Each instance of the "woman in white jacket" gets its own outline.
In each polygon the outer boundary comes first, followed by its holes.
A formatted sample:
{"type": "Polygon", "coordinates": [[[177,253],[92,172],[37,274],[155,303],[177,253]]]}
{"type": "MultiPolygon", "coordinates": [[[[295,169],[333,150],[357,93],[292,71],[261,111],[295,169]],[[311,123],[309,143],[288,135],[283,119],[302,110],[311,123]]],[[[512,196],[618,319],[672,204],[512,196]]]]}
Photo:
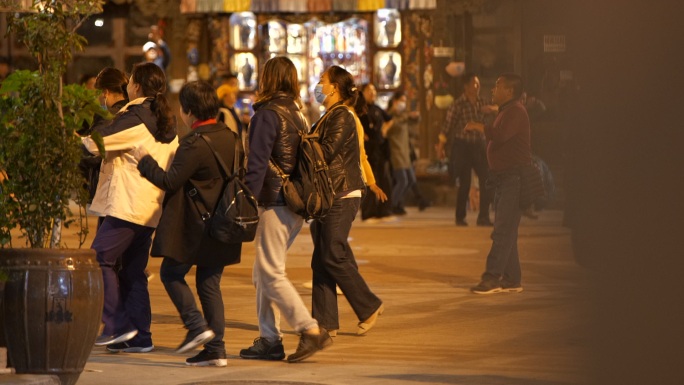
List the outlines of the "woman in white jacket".
{"type": "MultiPolygon", "coordinates": [[[[97,253],[97,259],[103,272],[104,285],[103,334],[96,339],[97,346],[107,345],[107,349],[114,352],[149,352],[154,348],[150,331],[151,317],[151,308],[145,273],[153,233],[159,221],[164,193],[139,174],[134,153],[138,147],[144,147],[159,163],[162,168],[168,168],[178,144],[175,120],[164,94],[166,90],[166,79],[162,70],[152,63],[142,63],[134,66],[127,89],[130,101],[115,117],[112,123],[98,131],[103,137],[105,152],[102,163],[99,182],[90,210],[93,214],[105,217],[91,246],[97,253]],[[117,273],[113,268],[117,259],[121,259],[121,270],[117,273]]],[[[98,153],[97,146],[91,137],[83,137],[82,142],[91,153],[98,153]]]]}

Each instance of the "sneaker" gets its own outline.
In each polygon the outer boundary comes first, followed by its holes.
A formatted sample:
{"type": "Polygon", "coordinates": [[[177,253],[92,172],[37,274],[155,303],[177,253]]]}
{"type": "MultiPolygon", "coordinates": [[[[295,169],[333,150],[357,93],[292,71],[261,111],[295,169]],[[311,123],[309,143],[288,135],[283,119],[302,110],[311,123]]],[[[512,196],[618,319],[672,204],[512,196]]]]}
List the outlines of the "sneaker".
{"type": "Polygon", "coordinates": [[[519,293],[523,291],[523,287],[519,284],[510,284],[502,283],[502,292],[513,293],[519,293]]]}
{"type": "Polygon", "coordinates": [[[186,365],[193,366],[212,366],[223,367],[227,366],[227,360],[225,352],[209,352],[205,349],[196,355],[187,359],[186,360],[186,365]]]}
{"type": "Polygon", "coordinates": [[[118,353],[122,352],[129,353],[146,353],[151,351],[154,349],[154,345],[146,346],[133,346],[132,343],[126,342],[120,342],[122,343],[111,344],[106,347],[107,351],[114,353],[118,353]]]}
{"type": "Polygon", "coordinates": [[[301,333],[300,340],[296,352],[288,356],[286,360],[290,363],[299,362],[314,355],[317,352],[329,346],[333,343],[332,339],[328,332],[324,329],[320,329],[320,334],[301,333]]]}
{"type": "Polygon", "coordinates": [[[501,284],[497,281],[483,280],[476,286],[470,289],[472,293],[479,294],[489,294],[498,293],[502,292],[501,284]]]}
{"type": "Polygon", "coordinates": [[[137,330],[133,330],[124,333],[111,335],[102,335],[96,338],[95,346],[103,346],[125,342],[130,340],[136,336],[138,332],[137,330]]]}
{"type": "Polygon", "coordinates": [[[193,349],[210,341],[215,337],[215,333],[211,330],[207,328],[206,328],[196,330],[187,332],[185,339],[177,349],[175,353],[184,353],[193,349]]]}
{"type": "Polygon", "coordinates": [[[242,349],[240,352],[240,357],[246,359],[276,360],[282,360],[285,356],[284,348],[282,344],[282,338],[274,342],[270,342],[266,338],[259,337],[254,340],[253,346],[246,349],[242,349]]]}
{"type": "Polygon", "coordinates": [[[357,335],[364,335],[373,327],[377,320],[379,316],[383,314],[384,310],[384,305],[381,304],[377,310],[367,319],[362,322],[359,322],[358,325],[357,335]]]}

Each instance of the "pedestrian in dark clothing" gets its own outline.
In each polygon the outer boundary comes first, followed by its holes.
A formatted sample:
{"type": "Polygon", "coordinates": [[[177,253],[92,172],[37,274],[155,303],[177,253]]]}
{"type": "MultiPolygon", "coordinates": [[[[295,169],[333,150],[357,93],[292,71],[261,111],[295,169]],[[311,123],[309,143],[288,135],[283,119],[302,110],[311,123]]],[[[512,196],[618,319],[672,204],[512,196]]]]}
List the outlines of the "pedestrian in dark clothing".
{"type": "Polygon", "coordinates": [[[185,339],[176,351],[182,353],[204,344],[204,350],[185,361],[190,366],[227,366],[224,340],[225,320],[220,284],[224,266],[240,263],[242,243],[226,244],[211,238],[193,196],[198,196],[211,213],[218,202],[223,186],[222,170],[214,154],[215,149],[229,169],[233,168],[236,145],[241,154],[241,145],[236,134],[229,130],[226,125],[216,120],[219,104],[215,91],[210,84],[203,82],[192,82],[183,86],[179,95],[181,119],[192,130],[181,139],[173,161],[168,171],[161,169],[153,157],[146,155],[144,148],[140,148],[138,169],[145,178],[167,193],[161,218],[152,247],[151,256],[164,258],[160,270],[160,277],[188,332],[185,339]],[[192,267],[196,265],[196,285],[204,316],[198,310],[192,293],[184,278],[192,267]],[[213,146],[212,150],[201,136],[209,138],[213,146]]]}
{"type": "Polygon", "coordinates": [[[521,283],[521,270],[517,245],[519,224],[521,219],[520,198],[520,168],[531,164],[530,131],[530,122],[524,106],[520,103],[519,98],[522,91],[522,79],[516,74],[504,74],[499,77],[492,92],[492,101],[499,106],[499,113],[491,126],[478,123],[468,123],[465,130],[477,130],[484,133],[487,139],[487,158],[490,170],[488,185],[495,192],[494,199],[495,218],[492,236],[493,243],[487,257],[486,268],[479,284],[470,290],[477,294],[487,294],[503,292],[519,292],[523,290],[521,283]]]}
{"type": "Polygon", "coordinates": [[[486,155],[486,143],[484,134],[479,131],[463,129],[469,122],[484,123],[484,111],[490,110],[479,95],[480,89],[480,80],[473,74],[464,74],[463,79],[464,93],[452,103],[447,112],[446,121],[442,128],[437,146],[438,156],[443,159],[448,154],[450,178],[457,179],[459,184],[456,202],[456,226],[467,226],[466,218],[466,206],[469,199],[472,173],[473,169],[478,176],[480,193],[480,200],[477,224],[481,226],[492,226],[489,216],[490,194],[486,187],[486,181],[488,177],[488,169],[486,155]],[[445,148],[451,150],[445,155],[445,148]]]}
{"type": "Polygon", "coordinates": [[[359,144],[355,116],[352,110],[358,91],[350,73],[338,66],[332,66],[325,71],[316,87],[316,97],[318,102],[326,107],[326,114],[314,124],[314,130],[318,130],[321,144],[336,194],[333,205],[325,218],[312,221],[310,228],[314,246],[311,265],[313,270],[312,313],[322,327],[335,332],[339,329],[339,322],[336,284],[340,287],[359,320],[357,334],[362,335],[371,329],[384,309],[382,301],[372,292],[359,272],[348,238],[351,227],[359,208],[362,192],[365,188],[360,161],[359,144]]]}

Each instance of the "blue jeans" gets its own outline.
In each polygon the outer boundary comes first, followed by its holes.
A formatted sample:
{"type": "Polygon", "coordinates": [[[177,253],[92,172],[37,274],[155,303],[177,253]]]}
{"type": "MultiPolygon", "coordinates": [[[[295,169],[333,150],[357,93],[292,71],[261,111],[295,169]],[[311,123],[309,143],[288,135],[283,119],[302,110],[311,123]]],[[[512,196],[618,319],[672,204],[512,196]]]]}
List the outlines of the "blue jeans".
{"type": "Polygon", "coordinates": [[[380,306],[382,302],[369,288],[359,271],[354,255],[348,241],[348,237],[352,223],[360,206],[360,198],[344,198],[335,200],[331,209],[324,219],[312,222],[310,228],[314,245],[314,250],[312,258],[313,281],[312,298],[312,313],[321,327],[330,330],[339,330],[339,321],[336,285],[339,286],[359,320],[363,321],[370,317],[380,306]]]}
{"type": "Polygon", "coordinates": [[[271,341],[275,341],[281,338],[280,320],[281,314],[294,330],[299,333],[318,326],[316,320],[312,317],[297,290],[288,278],[286,272],[286,265],[287,251],[295,239],[303,224],[303,218],[293,212],[287,206],[272,206],[267,208],[259,208],[259,222],[255,240],[256,252],[253,273],[253,279],[256,289],[257,312],[259,325],[260,336],[271,341]]]}
{"type": "Polygon", "coordinates": [[[393,172],[394,181],[394,185],[391,196],[392,204],[393,209],[404,209],[404,197],[407,191],[412,184],[416,182],[416,178],[412,168],[408,168],[406,169],[395,169],[393,172]]]}
{"type": "Polygon", "coordinates": [[[154,228],[139,225],[110,216],[106,216],[99,227],[91,248],[96,251],[97,260],[103,273],[104,291],[104,304],[102,320],[104,324],[103,335],[110,335],[123,333],[137,328],[138,333],[131,343],[135,346],[151,346],[152,342],[150,327],[151,323],[151,309],[147,278],[144,272],[147,266],[154,228]],[[114,267],[119,259],[121,264],[121,270],[116,274],[114,267]]]}
{"type": "Polygon", "coordinates": [[[495,217],[493,231],[491,237],[493,242],[489,253],[487,257],[486,270],[482,277],[483,280],[494,281],[500,281],[505,285],[519,285],[521,281],[521,270],[517,246],[518,230],[521,217],[521,211],[519,207],[520,185],[520,177],[516,170],[490,175],[487,184],[488,189],[495,191],[494,200],[495,217]]]}
{"type": "Polygon", "coordinates": [[[204,346],[206,350],[213,353],[225,353],[225,344],[223,340],[225,328],[224,306],[220,286],[221,278],[224,268],[223,266],[214,267],[196,266],[196,287],[204,315],[197,308],[194,296],[187,283],[185,277],[193,265],[182,263],[170,258],[164,257],[160,269],[160,278],[169,296],[180,315],[184,325],[190,332],[208,327],[215,333],[215,337],[204,346]]]}

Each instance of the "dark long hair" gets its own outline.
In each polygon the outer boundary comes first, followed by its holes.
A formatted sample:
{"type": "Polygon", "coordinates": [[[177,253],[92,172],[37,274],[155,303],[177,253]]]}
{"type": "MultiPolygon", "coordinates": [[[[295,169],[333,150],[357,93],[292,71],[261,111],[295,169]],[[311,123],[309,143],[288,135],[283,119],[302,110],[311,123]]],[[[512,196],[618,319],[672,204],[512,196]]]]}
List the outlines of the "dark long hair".
{"type": "Polygon", "coordinates": [[[290,59],[284,56],[277,56],[268,60],[265,64],[260,76],[258,97],[257,102],[265,101],[271,98],[277,93],[284,93],[292,97],[297,105],[301,106],[301,102],[299,92],[299,82],[296,68],[290,59]]]}
{"type": "Polygon", "coordinates": [[[112,67],[106,67],[100,71],[96,78],[95,88],[99,90],[106,90],[115,93],[123,94],[124,98],[128,100],[127,87],[129,81],[127,76],[121,71],[112,67]]]}
{"type": "Polygon", "coordinates": [[[338,89],[343,103],[349,106],[355,106],[359,91],[354,82],[353,76],[346,70],[339,66],[334,65],[330,67],[324,72],[328,74],[328,78],[331,83],[337,84],[338,89]]]}
{"type": "Polygon", "coordinates": [[[155,114],[157,118],[157,126],[161,135],[165,134],[174,128],[175,122],[175,117],[172,112],[165,94],[166,90],[166,78],[164,72],[154,63],[149,62],[147,63],[139,63],[134,65],[132,70],[131,77],[134,82],[140,85],[144,96],[148,98],[152,98],[151,109],[155,114]]]}

